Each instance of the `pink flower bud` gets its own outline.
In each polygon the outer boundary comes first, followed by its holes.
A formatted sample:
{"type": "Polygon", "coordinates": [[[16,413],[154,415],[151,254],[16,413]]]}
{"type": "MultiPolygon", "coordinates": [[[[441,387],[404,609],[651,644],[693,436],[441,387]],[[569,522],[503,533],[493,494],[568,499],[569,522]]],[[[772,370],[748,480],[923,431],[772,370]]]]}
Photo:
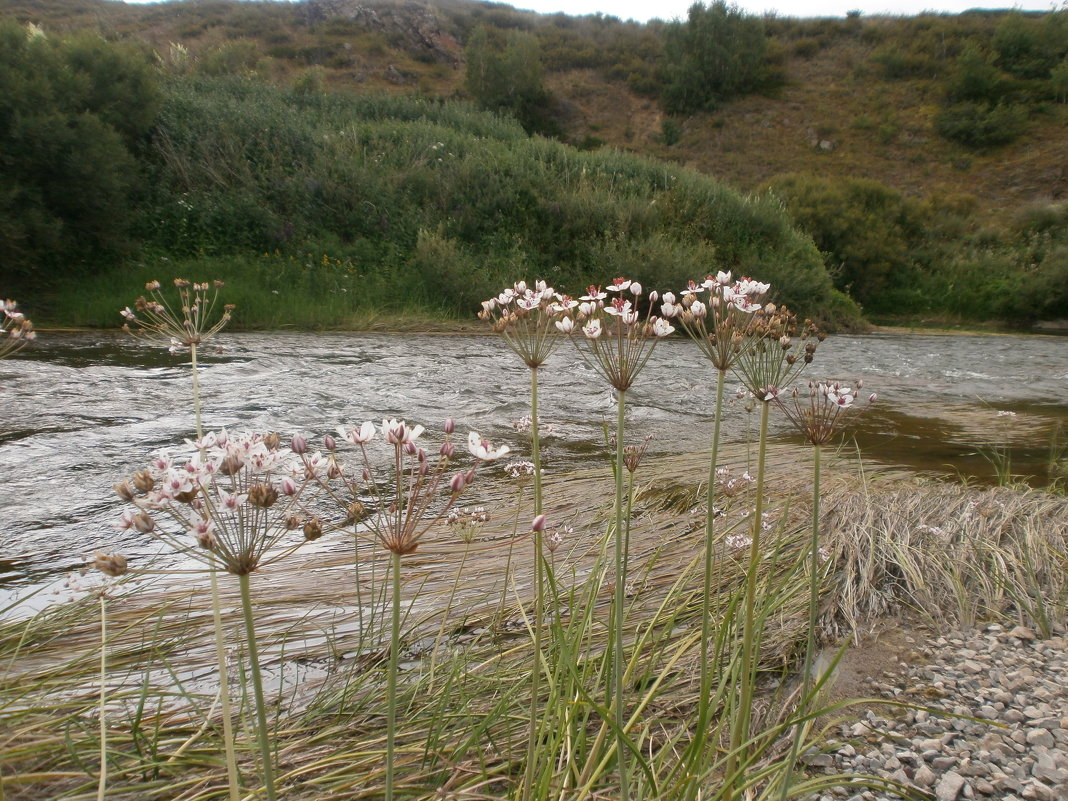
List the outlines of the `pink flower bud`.
{"type": "Polygon", "coordinates": [[[455,430],[455,421],[451,418],[446,418],[444,425],[444,433],[447,435],[451,435],[455,430]]]}
{"type": "Polygon", "coordinates": [[[409,441],[404,444],[404,450],[407,455],[411,456],[416,455],[418,449],[413,441],[409,441]]]}
{"type": "Polygon", "coordinates": [[[461,473],[457,473],[450,478],[449,485],[450,491],[455,495],[463,491],[466,485],[465,474],[461,473]]]}
{"type": "Polygon", "coordinates": [[[337,446],[335,438],[328,434],[323,437],[324,448],[329,451],[335,451],[337,446]]]}
{"type": "Polygon", "coordinates": [[[546,516],[542,513],[534,518],[531,524],[531,530],[535,532],[541,532],[545,529],[546,521],[546,516]]]}
{"type": "Polygon", "coordinates": [[[868,401],[870,403],[874,403],[877,399],[877,393],[872,393],[869,398],[868,401]]]}
{"type": "Polygon", "coordinates": [[[281,489],[283,493],[288,496],[296,495],[297,490],[297,486],[294,480],[291,477],[287,476],[281,480],[281,489]]]}
{"type": "Polygon", "coordinates": [[[455,445],[450,441],[446,441],[440,446],[439,455],[446,459],[452,459],[455,453],[455,445]]]}
{"type": "Polygon", "coordinates": [[[307,440],[302,436],[300,434],[292,436],[290,445],[292,452],[299,455],[304,454],[307,450],[307,440]]]}

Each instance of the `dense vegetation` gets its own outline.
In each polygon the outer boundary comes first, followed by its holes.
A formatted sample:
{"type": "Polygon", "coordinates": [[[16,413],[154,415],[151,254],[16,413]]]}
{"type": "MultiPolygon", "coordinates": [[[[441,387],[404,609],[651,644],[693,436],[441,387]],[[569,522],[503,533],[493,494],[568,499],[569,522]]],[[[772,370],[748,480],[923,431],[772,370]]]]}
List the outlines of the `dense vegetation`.
{"type": "Polygon", "coordinates": [[[430,305],[466,314],[476,295],[517,274],[549,270],[557,283],[573,290],[590,277],[640,264],[654,285],[723,265],[763,275],[816,315],[850,317],[849,304],[829,290],[830,282],[878,316],[1021,322],[1067,315],[1068,234],[1063,163],[1068,106],[1068,13],[975,12],[896,19],[801,20],[751,17],[722,2],[693,6],[686,20],[641,24],[605,17],[540,16],[502,6],[451,0],[429,8],[386,3],[353,7],[312,0],[297,5],[216,0],[145,7],[81,0],[10,8],[0,78],[0,134],[7,163],[0,177],[0,254],[17,290],[117,267],[96,283],[104,293],[138,265],[157,275],[159,258],[212,260],[211,270],[248,275],[248,285],[297,281],[314,294],[318,281],[360,296],[341,303],[333,292],[323,313],[338,324],[358,306],[430,305]],[[748,199],[685,170],[605,151],[583,154],[527,135],[533,131],[591,151],[607,144],[699,168],[755,195],[748,199]],[[94,81],[94,70],[128,76],[122,126],[94,81]],[[780,203],[819,249],[801,243],[779,211],[780,203]],[[42,23],[46,36],[25,37],[26,22],[42,23]],[[520,122],[480,114],[461,100],[520,122]],[[443,272],[454,280],[445,290],[435,284],[443,272]]]}

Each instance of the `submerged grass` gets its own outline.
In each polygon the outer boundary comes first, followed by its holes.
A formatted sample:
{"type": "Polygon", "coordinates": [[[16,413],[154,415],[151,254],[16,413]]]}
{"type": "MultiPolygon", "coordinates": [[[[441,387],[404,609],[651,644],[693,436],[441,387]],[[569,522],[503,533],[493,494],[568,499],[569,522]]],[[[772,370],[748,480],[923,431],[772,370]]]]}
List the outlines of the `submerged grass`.
{"type": "MultiPolygon", "coordinates": [[[[809,484],[798,448],[768,447],[769,532],[756,577],[759,680],[749,740],[732,750],[726,717],[714,711],[731,706],[729,674],[736,669],[748,543],[740,549],[730,537],[748,530],[751,499],[733,498],[721,517],[713,609],[718,618],[736,622],[719,628],[713,644],[709,742],[718,748],[696,777],[678,775],[679,755],[689,741],[700,688],[704,521],[704,453],[645,461],[637,476],[625,602],[623,659],[627,714],[619,724],[602,704],[600,689],[609,673],[608,621],[615,594],[605,531],[613,509],[604,495],[607,470],[588,468],[545,478],[546,514],[572,523],[577,533],[554,555],[547,584],[551,598],[541,654],[534,651],[535,551],[515,545],[511,515],[496,515],[464,553],[444,524],[432,530],[404,564],[393,787],[395,797],[499,798],[518,791],[525,770],[532,662],[551,664],[540,687],[539,770],[531,778],[536,798],[596,799],[617,795],[616,740],[627,744],[632,793],[643,798],[681,798],[695,780],[706,798],[719,798],[728,759],[743,760],[737,793],[777,798],[788,776],[791,732],[801,725],[807,746],[820,738],[812,722],[828,710],[817,703],[798,719],[799,683],[791,670],[804,647],[808,625],[809,484]],[[461,563],[468,578],[455,589],[461,563]]],[[[821,533],[833,559],[820,588],[822,636],[835,636],[903,606],[954,610],[960,622],[1004,616],[1050,630],[1063,622],[1068,601],[1068,499],[1036,491],[984,490],[916,480],[896,472],[861,475],[855,463],[831,459],[824,465],[821,533]]],[[[381,622],[368,629],[368,609],[355,606],[351,543],[325,549],[299,563],[265,569],[253,589],[268,702],[267,723],[280,795],[290,800],[382,798],[386,782],[384,722],[387,644],[381,622]]],[[[227,783],[212,642],[210,605],[199,578],[176,576],[141,587],[138,579],[120,584],[108,606],[107,798],[205,801],[225,796],[227,783]]],[[[100,750],[99,684],[100,630],[95,596],[0,624],[0,779],[6,800],[95,798],[100,750]]],[[[235,717],[240,774],[258,773],[251,700],[244,698],[235,717]]],[[[480,502],[491,509],[514,504],[514,488],[502,482],[483,486],[480,502]]],[[[223,591],[224,624],[233,636],[241,623],[237,593],[223,591]]],[[[372,561],[381,581],[389,555],[366,551],[360,575],[366,581],[372,561]]],[[[721,447],[721,464],[745,465],[744,447],[721,447]]],[[[816,780],[792,776],[793,793],[818,791],[816,780]]]]}

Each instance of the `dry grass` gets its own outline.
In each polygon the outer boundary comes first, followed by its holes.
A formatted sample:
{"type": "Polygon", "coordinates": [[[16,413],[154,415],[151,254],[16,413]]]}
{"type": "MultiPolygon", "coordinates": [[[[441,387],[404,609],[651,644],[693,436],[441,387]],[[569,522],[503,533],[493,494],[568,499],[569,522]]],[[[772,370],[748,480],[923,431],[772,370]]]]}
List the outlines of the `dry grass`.
{"type": "MultiPolygon", "coordinates": [[[[486,487],[480,500],[495,516],[467,551],[443,527],[404,562],[406,619],[398,758],[399,793],[425,797],[499,798],[513,788],[525,748],[526,675],[531,662],[532,546],[523,536],[512,542],[515,488],[504,483],[486,487]],[[511,545],[514,580],[506,585],[503,568],[511,545]]],[[[825,461],[823,536],[833,555],[823,597],[827,630],[855,627],[902,605],[956,611],[961,622],[1002,615],[1050,628],[1064,622],[1068,499],[1044,493],[978,489],[916,480],[892,469],[862,476],[855,461],[825,461]]],[[[264,571],[254,579],[263,658],[273,679],[272,736],[286,799],[352,799],[377,797],[383,780],[383,606],[379,595],[387,557],[366,544],[360,567],[362,610],[357,605],[351,541],[264,571]]],[[[110,798],[206,800],[224,795],[225,776],[212,677],[210,606],[199,577],[170,576],[145,585],[129,582],[111,603],[109,659],[110,798]]],[[[630,552],[633,582],[628,589],[628,674],[641,715],[633,731],[655,770],[663,769],[686,734],[697,692],[703,487],[704,453],[647,460],[639,474],[630,552]]],[[[8,723],[0,737],[0,767],[7,799],[92,798],[95,789],[97,625],[94,602],[55,608],[28,622],[0,626],[0,710],[8,723]]],[[[756,718],[772,735],[783,722],[788,672],[806,635],[804,556],[809,482],[805,451],[785,446],[768,449],[775,545],[762,564],[764,698],[756,718]]],[[[545,481],[549,518],[574,525],[576,534],[554,557],[560,592],[553,639],[574,655],[580,684],[598,674],[612,591],[604,570],[605,521],[610,512],[607,470],[586,468],[545,481]]],[[[736,596],[744,580],[744,559],[725,547],[720,554],[717,595],[723,605],[736,596]]],[[[577,695],[560,723],[570,736],[597,728],[577,695]]],[[[739,496],[726,506],[718,530],[721,535],[744,532],[747,502],[739,496]]],[[[243,773],[255,775],[250,732],[243,728],[243,773]]],[[[745,469],[744,448],[724,448],[723,463],[745,469]]],[[[764,745],[761,765],[783,756],[776,734],[764,745]]],[[[237,626],[236,586],[224,599],[231,629],[237,626]]],[[[589,741],[558,744],[580,758],[589,741]]]]}

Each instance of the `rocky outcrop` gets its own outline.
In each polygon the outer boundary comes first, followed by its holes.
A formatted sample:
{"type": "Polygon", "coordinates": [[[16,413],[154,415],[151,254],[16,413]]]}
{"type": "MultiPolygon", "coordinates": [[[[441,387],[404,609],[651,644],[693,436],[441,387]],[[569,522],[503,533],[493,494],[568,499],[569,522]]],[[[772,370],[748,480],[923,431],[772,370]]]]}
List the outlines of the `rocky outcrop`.
{"type": "Polygon", "coordinates": [[[354,0],[308,0],[304,5],[305,17],[309,24],[319,24],[337,18],[355,21],[370,31],[383,34],[394,40],[399,38],[404,48],[418,55],[429,56],[437,61],[455,66],[460,65],[462,49],[457,41],[443,29],[442,22],[432,7],[415,2],[373,4],[354,0]]]}

